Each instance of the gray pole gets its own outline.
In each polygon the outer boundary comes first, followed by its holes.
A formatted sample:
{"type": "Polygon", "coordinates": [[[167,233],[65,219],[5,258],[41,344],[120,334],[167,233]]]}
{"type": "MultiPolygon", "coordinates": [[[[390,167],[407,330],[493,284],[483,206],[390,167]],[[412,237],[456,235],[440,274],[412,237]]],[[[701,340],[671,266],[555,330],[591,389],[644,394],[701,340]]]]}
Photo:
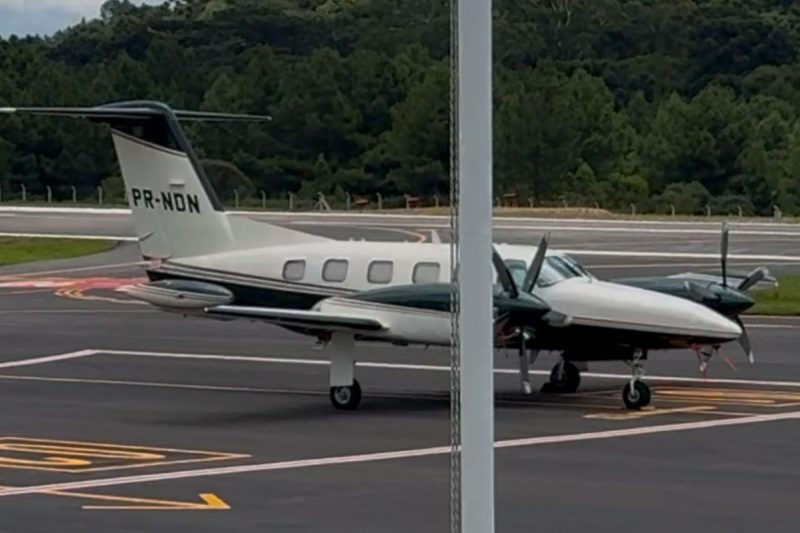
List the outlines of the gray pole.
{"type": "Polygon", "coordinates": [[[458,121],[458,154],[459,206],[458,210],[459,298],[460,370],[461,452],[461,533],[494,533],[494,415],[492,294],[493,272],[491,263],[492,245],[492,123],[492,0],[458,0],[458,121]]]}

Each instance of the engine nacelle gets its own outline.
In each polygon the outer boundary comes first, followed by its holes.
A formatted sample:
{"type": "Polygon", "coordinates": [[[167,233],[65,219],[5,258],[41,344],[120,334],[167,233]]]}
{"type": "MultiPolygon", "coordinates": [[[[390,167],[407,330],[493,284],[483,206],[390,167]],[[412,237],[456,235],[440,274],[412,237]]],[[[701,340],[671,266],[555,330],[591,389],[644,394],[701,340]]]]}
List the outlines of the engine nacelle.
{"type": "Polygon", "coordinates": [[[184,280],[163,280],[144,284],[135,285],[127,289],[126,293],[132,297],[158,307],[174,310],[202,310],[208,307],[231,304],[234,299],[234,294],[228,289],[219,285],[204,282],[184,280]]]}

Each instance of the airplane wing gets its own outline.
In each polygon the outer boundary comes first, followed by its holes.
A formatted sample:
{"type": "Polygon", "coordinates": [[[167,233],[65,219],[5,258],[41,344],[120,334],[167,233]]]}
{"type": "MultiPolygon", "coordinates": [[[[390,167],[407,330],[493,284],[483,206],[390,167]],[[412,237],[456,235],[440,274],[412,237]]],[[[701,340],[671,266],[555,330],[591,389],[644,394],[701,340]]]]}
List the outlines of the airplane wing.
{"type": "Polygon", "coordinates": [[[375,333],[388,328],[378,320],[363,317],[345,316],[338,314],[330,314],[317,311],[296,310],[249,306],[225,305],[206,308],[206,313],[212,316],[243,319],[259,320],[276,325],[307,330],[327,331],[328,332],[339,331],[355,333],[375,333]]]}
{"type": "MultiPolygon", "coordinates": [[[[672,278],[698,282],[714,283],[722,285],[723,281],[721,274],[714,273],[692,272],[686,272],[666,276],[672,278]]],[[[778,286],[778,282],[776,278],[766,274],[765,277],[757,282],[752,288],[757,289],[763,289],[774,288],[778,286]]],[[[748,278],[750,274],[746,272],[729,272],[727,278],[730,285],[734,287],[738,286],[748,278]]]]}

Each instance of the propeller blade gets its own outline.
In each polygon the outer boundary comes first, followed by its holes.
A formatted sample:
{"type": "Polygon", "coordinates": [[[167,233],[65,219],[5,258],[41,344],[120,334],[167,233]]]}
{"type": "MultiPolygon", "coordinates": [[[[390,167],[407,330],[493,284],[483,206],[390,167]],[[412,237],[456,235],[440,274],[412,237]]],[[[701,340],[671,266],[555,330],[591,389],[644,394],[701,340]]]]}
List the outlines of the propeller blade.
{"type": "Polygon", "coordinates": [[[497,271],[498,279],[504,291],[508,293],[511,298],[515,299],[519,296],[519,292],[510,271],[495,247],[493,245],[492,250],[492,260],[495,270],[497,271]]]}
{"type": "Polygon", "coordinates": [[[530,294],[533,290],[540,275],[543,264],[546,257],[546,253],[549,245],[549,232],[542,239],[535,255],[531,263],[523,283],[523,291],[530,294]]]}
{"type": "Polygon", "coordinates": [[[742,291],[746,291],[768,277],[770,273],[766,267],[759,267],[754,270],[742,281],[738,287],[738,289],[742,291]]]}
{"type": "Polygon", "coordinates": [[[723,226],[721,242],[721,267],[722,271],[723,287],[727,287],[727,261],[729,245],[729,228],[727,222],[723,222],[723,226]]]}
{"type": "Polygon", "coordinates": [[[739,317],[736,317],[736,321],[742,329],[742,334],[739,339],[739,343],[746,355],[748,360],[751,364],[754,363],[754,353],[753,353],[748,333],[742,321],[739,317]]]}

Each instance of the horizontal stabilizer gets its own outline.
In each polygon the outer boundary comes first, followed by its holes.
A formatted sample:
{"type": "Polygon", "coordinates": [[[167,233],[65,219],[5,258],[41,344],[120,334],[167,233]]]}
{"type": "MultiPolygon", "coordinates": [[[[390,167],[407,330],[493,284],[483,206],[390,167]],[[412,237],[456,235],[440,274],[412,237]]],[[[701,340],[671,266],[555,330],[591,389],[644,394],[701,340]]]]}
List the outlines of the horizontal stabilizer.
{"type": "MultiPolygon", "coordinates": [[[[139,107],[134,103],[127,103],[123,106],[115,104],[87,108],[73,107],[12,107],[0,108],[0,114],[20,114],[74,118],[104,121],[137,120],[146,120],[163,116],[163,112],[151,105],[139,107]]],[[[223,113],[198,111],[172,110],[172,114],[180,121],[225,122],[267,122],[272,120],[270,116],[223,113]]]]}

